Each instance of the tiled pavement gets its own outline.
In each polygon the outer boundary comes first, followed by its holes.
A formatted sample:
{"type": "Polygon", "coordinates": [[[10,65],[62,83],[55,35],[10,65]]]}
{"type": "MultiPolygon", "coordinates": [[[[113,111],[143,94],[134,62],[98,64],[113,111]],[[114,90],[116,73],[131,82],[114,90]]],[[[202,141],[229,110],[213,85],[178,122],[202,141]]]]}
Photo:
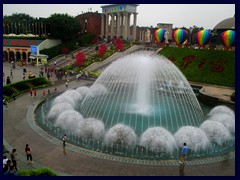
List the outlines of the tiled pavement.
{"type": "MultiPolygon", "coordinates": [[[[39,90],[39,94],[37,98],[32,98],[27,94],[16,98],[16,100],[9,103],[8,111],[3,111],[3,131],[4,143],[9,151],[14,147],[17,149],[19,161],[19,169],[30,169],[38,167],[46,166],[63,176],[71,175],[82,176],[130,176],[183,176],[181,175],[190,176],[235,176],[235,158],[226,159],[219,162],[195,165],[186,164],[184,168],[173,163],[175,165],[154,165],[134,164],[99,158],[74,151],[71,145],[68,145],[64,151],[61,141],[53,140],[54,144],[45,138],[47,137],[40,136],[34,129],[33,130],[27,120],[27,111],[43,98],[41,95],[42,90],[39,90]],[[34,164],[30,166],[26,164],[26,159],[24,151],[25,144],[29,143],[33,150],[33,158],[34,164]]],[[[91,83],[90,81],[82,80],[78,82],[74,80],[69,83],[69,88],[74,88],[91,83]]],[[[60,91],[65,91],[67,87],[62,83],[57,83],[53,78],[54,83],[60,91]]],[[[14,70],[16,75],[14,78],[17,82],[18,72],[22,75],[22,68],[17,67],[18,70],[14,70]]],[[[32,72],[36,72],[39,71],[33,68],[32,72]]],[[[8,66],[4,67],[4,71],[5,71],[8,66]]]]}

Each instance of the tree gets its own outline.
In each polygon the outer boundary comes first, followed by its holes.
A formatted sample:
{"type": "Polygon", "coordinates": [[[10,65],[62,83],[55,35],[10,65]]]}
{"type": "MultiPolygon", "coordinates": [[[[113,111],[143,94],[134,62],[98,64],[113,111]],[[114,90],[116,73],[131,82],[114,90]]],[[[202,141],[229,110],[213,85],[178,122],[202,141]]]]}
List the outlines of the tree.
{"type": "Polygon", "coordinates": [[[13,33],[17,34],[24,33],[28,33],[32,32],[31,24],[34,22],[35,22],[35,18],[34,18],[27,14],[23,13],[13,13],[13,14],[9,16],[5,15],[3,18],[3,22],[4,32],[6,34],[13,33]]]}
{"type": "Polygon", "coordinates": [[[79,52],[76,57],[75,65],[76,64],[78,66],[82,66],[83,65],[85,60],[85,56],[84,52],[79,52]]]}
{"type": "Polygon", "coordinates": [[[64,41],[72,40],[73,39],[77,37],[81,31],[81,26],[77,19],[67,14],[58,14],[56,13],[47,18],[47,21],[50,26],[50,32],[51,32],[50,36],[54,38],[61,39],[64,41]]]}
{"type": "Polygon", "coordinates": [[[118,37],[114,42],[114,43],[116,47],[116,49],[121,51],[124,50],[124,46],[120,37],[118,37]]]}
{"type": "Polygon", "coordinates": [[[103,57],[107,49],[106,45],[105,44],[101,44],[99,50],[99,54],[98,55],[101,59],[103,57]]]}

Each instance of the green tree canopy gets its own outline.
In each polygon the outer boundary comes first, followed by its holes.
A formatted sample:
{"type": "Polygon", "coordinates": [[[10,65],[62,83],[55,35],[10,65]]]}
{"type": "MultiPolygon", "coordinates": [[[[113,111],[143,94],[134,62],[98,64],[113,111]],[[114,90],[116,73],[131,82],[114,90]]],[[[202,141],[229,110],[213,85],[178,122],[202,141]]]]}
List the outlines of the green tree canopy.
{"type": "Polygon", "coordinates": [[[64,41],[67,41],[77,37],[79,33],[80,31],[81,33],[81,26],[79,22],[73,17],[67,14],[60,14],[54,13],[56,14],[53,14],[48,18],[47,19],[48,24],[50,24],[50,35],[52,38],[56,38],[61,39],[64,41]]]}

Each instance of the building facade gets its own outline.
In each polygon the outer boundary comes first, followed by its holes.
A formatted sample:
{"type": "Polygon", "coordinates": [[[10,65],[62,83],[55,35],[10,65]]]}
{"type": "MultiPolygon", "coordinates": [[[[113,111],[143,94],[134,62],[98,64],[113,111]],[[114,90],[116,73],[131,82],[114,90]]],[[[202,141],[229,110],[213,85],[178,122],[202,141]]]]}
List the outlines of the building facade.
{"type": "Polygon", "coordinates": [[[101,23],[101,36],[104,37],[109,37],[109,35],[112,39],[114,36],[117,37],[121,37],[126,40],[130,40],[135,41],[136,39],[136,35],[137,15],[137,4],[112,4],[114,5],[110,5],[102,6],[101,23]],[[133,29],[131,34],[130,30],[131,24],[130,24],[132,14],[133,16],[133,29]]]}

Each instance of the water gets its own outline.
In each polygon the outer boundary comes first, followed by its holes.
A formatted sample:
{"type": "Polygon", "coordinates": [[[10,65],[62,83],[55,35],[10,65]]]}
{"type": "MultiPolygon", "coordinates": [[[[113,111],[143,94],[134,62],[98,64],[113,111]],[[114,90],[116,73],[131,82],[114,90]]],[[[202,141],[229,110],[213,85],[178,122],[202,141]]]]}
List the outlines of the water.
{"type": "MultiPolygon", "coordinates": [[[[148,52],[139,52],[121,58],[108,67],[91,87],[80,87],[75,90],[69,90],[54,99],[48,101],[41,106],[40,115],[35,117],[41,117],[37,121],[42,126],[44,121],[47,125],[43,128],[51,133],[52,129],[60,127],[66,133],[75,135],[71,143],[97,151],[123,156],[127,156],[148,159],[165,159],[178,158],[180,149],[185,141],[195,157],[212,155],[213,150],[217,154],[225,152],[234,147],[235,129],[235,114],[225,106],[216,107],[210,111],[210,109],[202,109],[191,87],[179,69],[166,58],[157,55],[153,55],[148,52]],[[220,149],[226,143],[232,145],[223,151],[220,149]],[[48,114],[47,118],[43,114],[48,114]]],[[[59,138],[60,131],[57,131],[59,138]]],[[[35,114],[39,114],[38,109],[35,114]]]]}

